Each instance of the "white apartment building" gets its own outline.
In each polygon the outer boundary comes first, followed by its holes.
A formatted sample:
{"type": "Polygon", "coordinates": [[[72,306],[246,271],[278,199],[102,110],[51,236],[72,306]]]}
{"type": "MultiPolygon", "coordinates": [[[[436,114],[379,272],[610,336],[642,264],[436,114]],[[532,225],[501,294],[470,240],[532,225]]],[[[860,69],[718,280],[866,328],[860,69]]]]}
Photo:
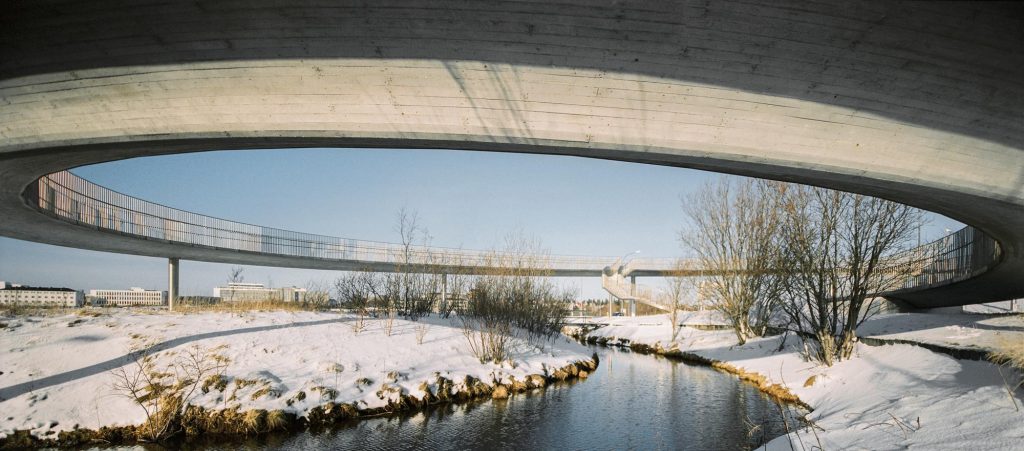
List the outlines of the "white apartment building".
{"type": "Polygon", "coordinates": [[[259,283],[230,283],[225,287],[214,287],[214,297],[220,298],[222,302],[245,302],[268,301],[299,302],[303,301],[307,290],[303,288],[294,287],[268,288],[259,283]]]}
{"type": "Polygon", "coordinates": [[[9,304],[62,307],[81,307],[84,302],[83,292],[67,288],[30,287],[0,282],[0,305],[9,304]]]}
{"type": "Polygon", "coordinates": [[[90,301],[94,305],[139,306],[162,306],[167,304],[167,293],[164,291],[148,290],[138,287],[132,287],[127,290],[108,290],[104,289],[96,290],[90,290],[88,297],[90,301]]]}

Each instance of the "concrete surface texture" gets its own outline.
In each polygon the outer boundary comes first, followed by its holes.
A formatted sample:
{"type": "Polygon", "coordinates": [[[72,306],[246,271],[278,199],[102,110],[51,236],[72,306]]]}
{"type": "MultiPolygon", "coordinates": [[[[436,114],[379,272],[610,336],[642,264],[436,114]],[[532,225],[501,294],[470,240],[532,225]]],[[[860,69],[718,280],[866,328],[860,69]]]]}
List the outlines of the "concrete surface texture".
{"type": "Polygon", "coordinates": [[[0,223],[1,235],[74,247],[188,259],[183,250],[61,223],[26,206],[20,193],[40,175],[79,165],[140,156],[219,149],[336,146],[439,148],[560,154],[703,169],[806,183],[879,196],[934,211],[977,227],[1000,241],[1004,259],[996,267],[966,282],[908,295],[909,302],[932,306],[1024,296],[1024,9],[1014,4],[827,2],[608,2],[404,1],[369,2],[299,1],[196,2],[143,0],[106,3],[44,0],[0,5],[0,223]]]}

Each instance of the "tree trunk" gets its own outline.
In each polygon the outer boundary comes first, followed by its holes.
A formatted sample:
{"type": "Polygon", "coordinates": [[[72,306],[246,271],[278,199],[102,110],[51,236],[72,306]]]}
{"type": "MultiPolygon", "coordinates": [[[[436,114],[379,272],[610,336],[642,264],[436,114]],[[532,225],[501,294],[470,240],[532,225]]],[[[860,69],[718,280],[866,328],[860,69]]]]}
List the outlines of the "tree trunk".
{"type": "Polygon", "coordinates": [[[854,329],[850,328],[849,330],[844,331],[841,341],[839,344],[839,356],[840,360],[851,358],[856,342],[856,334],[854,329]]]}
{"type": "Polygon", "coordinates": [[[751,335],[749,326],[746,320],[740,320],[735,323],[734,328],[740,345],[745,344],[747,340],[751,335]]]}
{"type": "Polygon", "coordinates": [[[827,366],[832,366],[835,360],[836,352],[836,345],[834,336],[831,333],[820,331],[816,334],[819,347],[818,353],[818,357],[821,362],[827,366]]]}

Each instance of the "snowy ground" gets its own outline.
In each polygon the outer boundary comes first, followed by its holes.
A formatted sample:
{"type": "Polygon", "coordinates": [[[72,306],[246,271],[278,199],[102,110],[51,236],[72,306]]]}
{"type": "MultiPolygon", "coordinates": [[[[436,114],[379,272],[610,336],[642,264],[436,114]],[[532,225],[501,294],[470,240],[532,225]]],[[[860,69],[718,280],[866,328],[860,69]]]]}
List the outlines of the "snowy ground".
{"type": "MultiPolygon", "coordinates": [[[[781,337],[758,339],[739,347],[732,331],[707,331],[683,327],[674,344],[670,342],[670,325],[666,316],[631,318],[596,318],[593,322],[610,324],[592,332],[590,336],[619,338],[653,346],[659,342],[664,349],[672,347],[731,364],[746,371],[761,374],[774,383],[782,384],[815,410],[808,417],[821,429],[804,429],[795,434],[772,441],[766,448],[779,450],[842,449],[1024,449],[1024,390],[1017,390],[1011,400],[998,367],[988,362],[959,360],[912,345],[893,345],[874,347],[858,343],[855,358],[827,368],[802,359],[800,341],[791,336],[779,352],[781,337]]],[[[902,314],[880,317],[866,324],[862,332],[867,335],[954,345],[961,347],[987,348],[998,336],[1024,341],[1024,319],[1017,317],[988,318],[975,315],[902,314]]],[[[1002,369],[1008,379],[1015,376],[1002,369]]]]}
{"type": "Polygon", "coordinates": [[[889,339],[898,339],[929,343],[951,348],[992,350],[999,342],[1013,340],[1024,343],[1024,315],[988,315],[944,312],[936,313],[895,314],[880,316],[863,324],[859,330],[860,335],[889,339]]]}
{"type": "Polygon", "coordinates": [[[421,397],[420,382],[435,380],[435,372],[458,383],[467,375],[488,381],[545,373],[545,369],[591,358],[587,348],[560,338],[542,348],[517,340],[511,365],[482,364],[471,354],[461,329],[440,318],[415,322],[396,320],[391,337],[385,335],[382,321],[367,319],[365,331],[354,333],[355,317],[335,313],[279,312],[177,314],[151,311],[105,310],[98,316],[75,315],[0,318],[0,437],[19,429],[29,429],[39,437],[78,427],[93,429],[106,425],[141,424],[145,419],[143,410],[113,389],[116,368],[133,365],[127,356],[134,350],[147,349],[158,355],[158,366],[169,362],[192,346],[213,349],[230,360],[225,374],[229,382],[226,391],[197,392],[191,403],[219,409],[238,405],[241,411],[252,409],[281,409],[302,415],[311,408],[329,401],[358,403],[360,408],[380,407],[387,403],[375,394],[392,370],[400,373],[397,383],[407,393],[421,397]],[[429,326],[422,344],[416,344],[417,328],[429,326]],[[332,388],[338,394],[332,399],[316,387],[332,388]],[[256,383],[240,388],[235,380],[250,380],[256,383]],[[268,394],[252,399],[259,389],[268,394]],[[299,391],[306,395],[304,400],[295,399],[299,391]]]}

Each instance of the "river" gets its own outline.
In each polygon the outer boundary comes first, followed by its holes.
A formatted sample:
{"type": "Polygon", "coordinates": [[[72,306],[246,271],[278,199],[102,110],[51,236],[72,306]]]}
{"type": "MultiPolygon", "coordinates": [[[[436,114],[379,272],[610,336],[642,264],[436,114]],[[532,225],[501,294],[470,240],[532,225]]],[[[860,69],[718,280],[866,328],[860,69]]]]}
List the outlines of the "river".
{"type": "Polygon", "coordinates": [[[751,385],[740,382],[733,376],[700,366],[696,366],[656,356],[595,347],[601,359],[599,369],[586,380],[556,385],[501,401],[484,401],[460,405],[450,405],[415,414],[360,420],[325,431],[270,435],[234,441],[205,444],[195,443],[185,447],[200,450],[238,449],[303,451],[313,449],[355,449],[378,450],[415,449],[449,450],[624,449],[656,450],[660,449],[725,450],[750,449],[785,432],[779,407],[751,385]],[[751,425],[758,425],[751,434],[751,425]]]}

